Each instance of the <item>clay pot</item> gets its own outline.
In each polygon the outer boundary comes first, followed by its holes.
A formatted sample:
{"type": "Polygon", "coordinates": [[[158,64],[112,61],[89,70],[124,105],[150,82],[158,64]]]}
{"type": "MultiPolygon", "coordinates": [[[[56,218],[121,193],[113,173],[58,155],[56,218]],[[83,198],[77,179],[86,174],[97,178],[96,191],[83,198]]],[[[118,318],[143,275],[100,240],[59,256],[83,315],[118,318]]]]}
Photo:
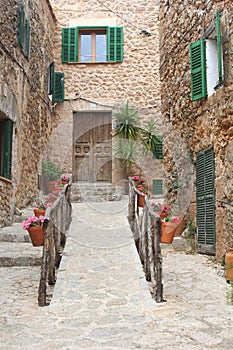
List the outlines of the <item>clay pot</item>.
{"type": "Polygon", "coordinates": [[[44,239],[43,226],[32,226],[27,229],[29,233],[32,243],[33,246],[43,246],[44,244],[44,239]]]}
{"type": "Polygon", "coordinates": [[[174,238],[177,227],[177,224],[176,224],[169,222],[162,222],[161,229],[161,235],[160,242],[162,243],[171,244],[173,242],[173,238],[174,238]]]}
{"type": "Polygon", "coordinates": [[[35,208],[34,211],[34,213],[36,217],[43,216],[45,215],[45,211],[47,211],[43,209],[39,209],[35,208]]]}

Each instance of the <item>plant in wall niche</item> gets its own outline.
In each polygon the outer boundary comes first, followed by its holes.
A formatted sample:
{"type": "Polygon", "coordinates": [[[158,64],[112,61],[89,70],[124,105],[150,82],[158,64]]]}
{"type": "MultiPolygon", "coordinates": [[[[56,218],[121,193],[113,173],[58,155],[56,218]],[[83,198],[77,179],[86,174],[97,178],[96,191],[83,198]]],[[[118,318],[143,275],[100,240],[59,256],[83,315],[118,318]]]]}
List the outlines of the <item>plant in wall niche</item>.
{"type": "Polygon", "coordinates": [[[48,181],[59,180],[60,176],[61,178],[62,173],[61,169],[56,165],[52,162],[48,161],[44,161],[43,163],[42,161],[42,173],[43,179],[45,179],[48,181]]]}
{"type": "Polygon", "coordinates": [[[56,188],[57,185],[60,180],[62,173],[61,169],[55,164],[52,162],[48,161],[44,161],[43,163],[42,161],[42,172],[43,186],[43,190],[47,193],[53,192],[56,188]]]}

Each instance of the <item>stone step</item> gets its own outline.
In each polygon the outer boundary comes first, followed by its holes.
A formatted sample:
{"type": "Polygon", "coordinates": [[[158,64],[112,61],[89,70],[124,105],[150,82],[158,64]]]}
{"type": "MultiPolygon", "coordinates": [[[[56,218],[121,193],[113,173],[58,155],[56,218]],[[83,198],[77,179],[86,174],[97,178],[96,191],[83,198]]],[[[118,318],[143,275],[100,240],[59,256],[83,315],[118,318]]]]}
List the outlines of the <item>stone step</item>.
{"type": "Polygon", "coordinates": [[[112,184],[108,183],[73,183],[71,189],[71,202],[90,202],[111,201],[118,200],[121,198],[120,194],[112,184]]]}
{"type": "Polygon", "coordinates": [[[1,242],[0,247],[0,267],[26,266],[37,266],[41,265],[42,261],[42,259],[43,247],[34,247],[30,241],[30,243],[20,242],[1,242]]]}
{"type": "Polygon", "coordinates": [[[16,222],[10,226],[8,226],[0,228],[0,242],[17,242],[21,243],[26,242],[30,242],[30,238],[28,232],[22,228],[22,223],[20,223],[16,222]]]}

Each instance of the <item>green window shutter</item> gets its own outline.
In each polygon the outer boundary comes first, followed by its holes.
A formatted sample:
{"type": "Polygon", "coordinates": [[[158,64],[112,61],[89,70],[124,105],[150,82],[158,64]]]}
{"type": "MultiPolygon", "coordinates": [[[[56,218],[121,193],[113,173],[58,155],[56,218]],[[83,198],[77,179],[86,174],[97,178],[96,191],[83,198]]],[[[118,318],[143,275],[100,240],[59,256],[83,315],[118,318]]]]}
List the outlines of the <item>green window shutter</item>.
{"type": "Polygon", "coordinates": [[[11,174],[12,154],[12,141],[13,125],[12,121],[9,119],[4,119],[3,122],[3,136],[3,156],[2,171],[1,175],[6,178],[11,179],[11,174]]]}
{"type": "Polygon", "coordinates": [[[24,52],[26,57],[29,57],[30,43],[30,24],[28,20],[26,20],[25,25],[25,39],[24,52]]]}
{"type": "Polygon", "coordinates": [[[158,195],[162,195],[163,193],[163,180],[161,179],[153,179],[153,194],[158,195]]]}
{"type": "Polygon", "coordinates": [[[64,73],[60,72],[54,72],[54,79],[53,90],[53,94],[52,98],[53,102],[64,102],[64,73]]]}
{"type": "Polygon", "coordinates": [[[214,155],[213,146],[207,149],[198,153],[196,161],[196,211],[197,233],[197,249],[200,253],[215,254],[215,244],[216,240],[215,225],[215,176],[214,155]]]}
{"type": "Polygon", "coordinates": [[[206,72],[206,65],[205,48],[205,44],[203,39],[200,39],[190,45],[190,58],[191,76],[191,80],[192,100],[194,101],[207,96],[206,72]]]}
{"type": "Polygon", "coordinates": [[[222,51],[221,34],[221,23],[219,13],[217,10],[216,15],[216,25],[217,43],[218,61],[218,67],[219,83],[220,85],[223,81],[222,62],[222,51]]]}
{"type": "Polygon", "coordinates": [[[122,62],[123,60],[123,27],[108,27],[107,33],[108,41],[108,62],[122,62]]]}
{"type": "Polygon", "coordinates": [[[62,62],[77,62],[78,58],[78,27],[75,27],[71,28],[62,28],[62,62]]]}
{"type": "Polygon", "coordinates": [[[51,63],[49,66],[48,81],[48,93],[49,95],[53,94],[54,84],[54,76],[55,64],[56,63],[52,62],[51,63]]]}
{"type": "Polygon", "coordinates": [[[163,159],[163,138],[161,137],[159,141],[156,145],[156,147],[155,151],[153,155],[153,158],[158,159],[163,159]]]}
{"type": "Polygon", "coordinates": [[[24,42],[24,31],[25,25],[24,27],[25,19],[25,14],[24,7],[22,4],[20,7],[20,15],[19,32],[19,43],[22,48],[23,48],[24,42]]]}

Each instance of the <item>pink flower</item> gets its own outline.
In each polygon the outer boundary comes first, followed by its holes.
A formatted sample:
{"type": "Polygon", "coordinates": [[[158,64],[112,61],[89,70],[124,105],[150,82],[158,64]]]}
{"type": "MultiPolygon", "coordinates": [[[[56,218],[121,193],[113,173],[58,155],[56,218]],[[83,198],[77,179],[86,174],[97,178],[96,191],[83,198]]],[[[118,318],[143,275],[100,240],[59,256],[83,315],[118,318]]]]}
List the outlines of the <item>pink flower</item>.
{"type": "Polygon", "coordinates": [[[151,206],[154,210],[156,204],[153,202],[152,201],[151,206]]]}
{"type": "Polygon", "coordinates": [[[179,218],[175,217],[173,218],[172,219],[172,223],[174,223],[178,224],[179,222],[179,218]]]}
{"type": "Polygon", "coordinates": [[[143,189],[142,185],[140,185],[137,187],[139,191],[143,189]]]}
{"type": "Polygon", "coordinates": [[[168,206],[165,205],[162,209],[163,212],[168,212],[168,206]]]}
{"type": "Polygon", "coordinates": [[[139,176],[136,176],[136,175],[131,178],[135,181],[139,180],[139,176]]]}
{"type": "Polygon", "coordinates": [[[24,230],[26,230],[30,227],[35,226],[41,226],[44,221],[44,216],[39,216],[41,217],[30,217],[22,223],[24,224],[22,225],[24,230]]]}

